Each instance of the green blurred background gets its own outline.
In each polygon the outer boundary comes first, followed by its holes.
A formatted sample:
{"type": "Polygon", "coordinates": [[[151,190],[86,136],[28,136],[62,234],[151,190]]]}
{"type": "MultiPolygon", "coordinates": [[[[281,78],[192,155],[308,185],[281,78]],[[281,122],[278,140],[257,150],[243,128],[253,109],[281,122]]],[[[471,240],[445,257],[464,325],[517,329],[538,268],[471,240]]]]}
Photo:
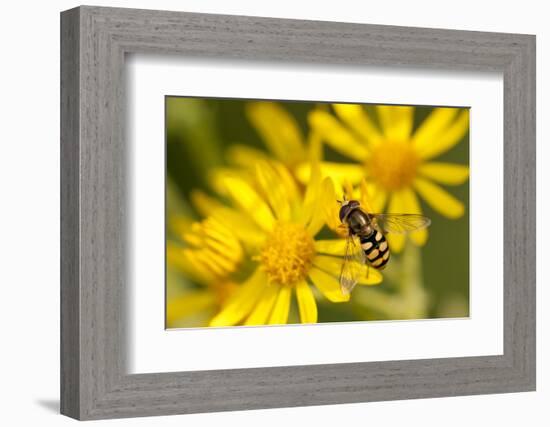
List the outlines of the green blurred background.
{"type": "MultiPolygon", "coordinates": [[[[373,288],[357,287],[351,302],[335,304],[319,302],[319,322],[336,321],[404,319],[413,318],[469,317],[469,180],[466,184],[445,188],[465,204],[465,215],[457,220],[449,220],[436,213],[425,203],[421,201],[423,211],[432,221],[428,243],[419,250],[408,243],[402,254],[394,255],[384,273],[384,284],[373,288]],[[403,283],[404,269],[416,269],[417,283],[403,283]]],[[[180,213],[200,219],[189,202],[190,191],[198,188],[208,192],[207,173],[212,168],[226,165],[224,153],[231,144],[238,143],[266,151],[265,147],[257,133],[247,119],[244,110],[247,100],[174,97],[166,97],[167,184],[167,216],[180,213]]],[[[307,115],[313,108],[329,108],[328,104],[309,102],[281,101],[281,105],[294,116],[304,135],[308,134],[307,115]]],[[[469,133],[462,141],[447,152],[437,157],[437,161],[441,161],[469,165],[469,133]]],[[[195,285],[184,277],[175,277],[177,273],[167,272],[167,298],[180,292],[178,288],[195,285]]],[[[416,106],[413,132],[434,108],[416,106]]],[[[324,160],[338,162],[350,162],[328,147],[324,146],[324,160]]],[[[370,117],[376,121],[375,105],[365,105],[370,117]]],[[[291,311],[290,324],[296,316],[295,307],[291,311]]],[[[166,237],[170,238],[171,231],[168,226],[166,237]]]]}

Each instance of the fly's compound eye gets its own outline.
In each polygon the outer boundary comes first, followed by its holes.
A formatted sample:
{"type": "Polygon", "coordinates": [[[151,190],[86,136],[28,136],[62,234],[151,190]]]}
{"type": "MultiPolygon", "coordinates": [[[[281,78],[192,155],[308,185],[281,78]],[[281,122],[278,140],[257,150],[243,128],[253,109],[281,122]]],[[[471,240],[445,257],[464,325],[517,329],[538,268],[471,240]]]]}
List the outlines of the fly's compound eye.
{"type": "Polygon", "coordinates": [[[352,210],[360,206],[359,202],[355,200],[351,200],[341,207],[339,214],[340,221],[343,222],[347,219],[346,218],[352,210]]]}
{"type": "Polygon", "coordinates": [[[344,221],[348,214],[350,210],[350,206],[348,205],[344,205],[346,206],[342,206],[339,212],[339,218],[341,222],[345,222],[344,221]]]}

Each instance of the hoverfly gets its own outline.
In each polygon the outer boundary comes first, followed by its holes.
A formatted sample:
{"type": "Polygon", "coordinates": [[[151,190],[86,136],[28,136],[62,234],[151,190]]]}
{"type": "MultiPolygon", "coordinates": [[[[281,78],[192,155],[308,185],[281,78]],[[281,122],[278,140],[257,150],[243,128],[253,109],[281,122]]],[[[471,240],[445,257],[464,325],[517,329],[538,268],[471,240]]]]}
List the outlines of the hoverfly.
{"type": "Polygon", "coordinates": [[[341,205],[339,216],[341,223],[347,226],[348,234],[345,250],[345,254],[340,276],[340,284],[343,293],[349,294],[362,274],[368,273],[368,268],[384,269],[389,260],[390,254],[388,242],[385,236],[386,233],[404,234],[425,228],[431,224],[431,220],[425,216],[417,214],[403,214],[391,213],[385,214],[369,213],[361,208],[359,201],[355,200],[347,200],[344,196],[344,201],[338,201],[341,205]]]}

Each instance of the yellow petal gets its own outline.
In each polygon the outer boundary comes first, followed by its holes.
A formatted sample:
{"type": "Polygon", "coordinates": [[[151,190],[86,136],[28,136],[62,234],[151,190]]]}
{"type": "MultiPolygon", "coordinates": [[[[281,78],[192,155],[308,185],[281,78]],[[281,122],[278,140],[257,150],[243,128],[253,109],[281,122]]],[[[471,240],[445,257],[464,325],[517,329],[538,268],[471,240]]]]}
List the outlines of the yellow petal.
{"type": "Polygon", "coordinates": [[[313,261],[314,266],[336,278],[339,278],[344,260],[344,258],[335,256],[317,255],[313,261]]]}
{"type": "MultiPolygon", "coordinates": [[[[224,234],[215,229],[206,229],[205,234],[206,238],[205,243],[207,248],[219,253],[221,255],[236,262],[240,260],[242,256],[242,249],[238,240],[233,234],[227,234],[225,238],[223,236],[224,234]]],[[[210,221],[207,223],[211,224],[215,221],[210,221]]]]}
{"type": "Polygon", "coordinates": [[[430,145],[439,134],[450,125],[454,118],[455,119],[459,109],[447,107],[436,107],[420,125],[414,134],[412,140],[413,144],[418,148],[430,145]]]}
{"type": "Polygon", "coordinates": [[[228,162],[233,165],[247,168],[252,166],[259,160],[268,160],[266,154],[262,151],[246,145],[234,144],[229,147],[226,153],[226,158],[228,162]]]}
{"type": "MultiPolygon", "coordinates": [[[[242,257],[242,250],[238,241],[232,235],[225,238],[219,238],[226,233],[219,233],[215,230],[211,229],[208,225],[201,223],[196,223],[192,226],[193,231],[184,235],[184,240],[194,247],[189,247],[182,249],[181,254],[184,258],[194,259],[204,265],[207,264],[214,274],[223,275],[234,270],[236,264],[240,262],[242,257]]],[[[206,220],[211,223],[210,219],[206,220]]]]}
{"type": "Polygon", "coordinates": [[[234,168],[219,167],[205,172],[207,179],[209,187],[219,196],[229,197],[228,191],[226,185],[226,178],[236,178],[244,180],[249,181],[252,176],[251,175],[250,170],[242,168],[238,169],[234,168]]]}
{"type": "Polygon", "coordinates": [[[391,251],[395,253],[399,253],[403,250],[405,243],[406,238],[404,235],[398,234],[388,234],[387,233],[386,238],[388,241],[389,247],[391,251]]]}
{"type": "Polygon", "coordinates": [[[216,210],[211,213],[213,218],[223,222],[231,229],[233,234],[245,245],[249,248],[256,248],[263,243],[265,236],[263,230],[257,227],[256,224],[243,214],[227,208],[228,209],[216,210]]]}
{"type": "Polygon", "coordinates": [[[377,105],[377,111],[385,137],[390,140],[395,141],[406,141],[410,139],[413,123],[414,107],[408,106],[377,105]]]}
{"type": "Polygon", "coordinates": [[[237,263],[227,258],[225,254],[222,254],[209,250],[194,249],[196,250],[186,250],[186,255],[190,257],[194,256],[197,262],[200,262],[203,266],[203,268],[208,270],[215,274],[218,277],[226,277],[237,270],[237,263]]]}
{"type": "Polygon", "coordinates": [[[366,285],[368,286],[381,284],[380,283],[384,280],[381,272],[373,267],[367,265],[366,271],[365,275],[358,278],[357,285],[366,285]]]}
{"type": "Polygon", "coordinates": [[[301,195],[294,177],[286,166],[279,162],[272,162],[271,166],[279,180],[279,184],[283,187],[287,197],[290,203],[292,211],[296,210],[296,208],[302,202],[301,195]]]}
{"type": "Polygon", "coordinates": [[[349,300],[349,294],[343,294],[340,285],[339,281],[333,276],[320,269],[312,266],[309,272],[309,277],[313,283],[329,301],[336,302],[344,302],[349,300]]]}
{"type": "Polygon", "coordinates": [[[213,294],[206,291],[198,291],[194,292],[189,292],[179,296],[168,299],[166,306],[166,323],[168,328],[173,327],[172,325],[177,321],[211,307],[215,302],[213,294]]]}
{"type": "Polygon", "coordinates": [[[314,162],[311,166],[311,176],[306,186],[302,209],[301,215],[298,219],[300,223],[304,224],[304,225],[308,223],[312,217],[317,205],[320,190],[321,180],[321,174],[318,163],[314,162]]]}
{"type": "Polygon", "coordinates": [[[191,226],[195,221],[192,219],[185,216],[181,216],[176,214],[172,214],[167,212],[167,232],[173,233],[176,236],[180,238],[189,230],[191,226]]]}
{"type": "Polygon", "coordinates": [[[308,157],[311,162],[321,162],[323,155],[323,149],[322,138],[316,131],[311,131],[308,136],[308,157]]]}
{"type": "MultiPolygon", "coordinates": [[[[399,191],[395,191],[391,194],[387,212],[390,213],[405,213],[405,205],[404,200],[399,191]]],[[[397,234],[391,234],[386,235],[387,240],[388,238],[389,245],[392,251],[398,253],[402,251],[405,243],[405,235],[397,234]]]]}
{"type": "Polygon", "coordinates": [[[290,305],[291,295],[291,287],[287,286],[280,286],[278,294],[270,316],[268,322],[270,324],[285,324],[287,323],[290,305]]]}
{"type": "Polygon", "coordinates": [[[200,236],[197,235],[192,233],[185,233],[182,237],[183,240],[191,246],[197,247],[201,247],[203,241],[200,236]]]}
{"type": "MultiPolygon", "coordinates": [[[[329,273],[335,277],[339,277],[344,259],[336,257],[329,256],[317,255],[314,260],[314,265],[325,272],[329,273]]],[[[365,274],[358,277],[358,281],[357,284],[366,285],[375,285],[381,283],[383,279],[382,273],[375,269],[370,267],[363,270],[365,274]]]]}
{"type": "MultiPolygon", "coordinates": [[[[403,200],[404,212],[402,213],[422,214],[422,212],[419,201],[414,191],[410,188],[402,189],[400,196],[403,200]]],[[[423,229],[410,233],[410,237],[413,242],[418,246],[424,246],[428,238],[428,229],[423,229]]]]}
{"type": "Polygon", "coordinates": [[[197,249],[212,253],[216,253],[225,258],[237,261],[241,258],[242,253],[242,249],[238,239],[215,219],[210,217],[200,223],[195,223],[191,232],[185,234],[184,239],[197,249]]]}
{"type": "Polygon", "coordinates": [[[228,300],[222,309],[210,322],[210,326],[232,326],[237,324],[243,320],[252,310],[266,286],[267,280],[264,274],[258,267],[255,272],[249,277],[247,281],[240,286],[228,300]]]}
{"type": "Polygon", "coordinates": [[[339,215],[340,206],[337,202],[338,199],[336,195],[333,182],[331,178],[327,177],[323,181],[321,190],[323,202],[321,207],[324,215],[324,221],[328,227],[334,230],[341,226],[339,215]]]}
{"type": "Polygon", "coordinates": [[[312,292],[308,284],[304,280],[296,285],[296,293],[301,322],[304,323],[317,323],[317,306],[312,292]]]}
{"type": "Polygon", "coordinates": [[[188,276],[195,281],[202,284],[206,284],[211,281],[214,277],[212,273],[209,269],[205,269],[202,264],[197,265],[185,255],[185,248],[179,246],[171,241],[167,241],[166,248],[166,261],[168,268],[178,270],[188,276]]]}
{"type": "Polygon", "coordinates": [[[275,219],[272,212],[266,203],[261,199],[256,191],[247,182],[240,178],[230,176],[226,176],[224,179],[225,186],[230,196],[236,204],[240,206],[243,211],[249,215],[259,227],[267,231],[272,230],[275,223],[275,219]]]}
{"type": "Polygon", "coordinates": [[[278,104],[273,102],[260,101],[249,103],[246,108],[246,112],[249,119],[260,135],[268,148],[277,158],[287,164],[302,160],[305,156],[304,148],[302,143],[303,139],[300,129],[293,116],[278,104]]]}
{"type": "Polygon", "coordinates": [[[350,181],[346,179],[343,183],[343,191],[347,200],[354,200],[355,198],[354,194],[354,190],[353,186],[350,181]]]}
{"type": "Polygon", "coordinates": [[[344,256],[345,253],[346,241],[345,239],[336,239],[334,240],[317,240],[314,242],[316,253],[331,255],[344,256]]]}
{"type": "Polygon", "coordinates": [[[313,237],[317,235],[324,225],[326,217],[324,207],[329,203],[335,203],[334,199],[327,200],[327,197],[324,188],[330,180],[327,177],[323,182],[320,189],[318,191],[316,202],[312,211],[310,220],[306,228],[307,232],[313,237]]]}
{"type": "Polygon", "coordinates": [[[333,107],[338,117],[348,126],[352,129],[366,141],[374,145],[378,144],[382,140],[382,136],[373,121],[371,120],[363,106],[356,104],[332,104],[333,107]]]}
{"type": "Polygon", "coordinates": [[[419,168],[419,173],[426,178],[430,178],[435,181],[443,184],[452,185],[458,185],[463,183],[469,178],[469,167],[464,165],[435,162],[423,163],[419,168]]]}
{"type": "Polygon", "coordinates": [[[314,110],[309,114],[308,119],[310,125],[315,132],[335,150],[344,155],[358,161],[362,161],[368,156],[368,150],[366,145],[359,140],[337,120],[334,116],[327,112],[322,110],[314,110]]]}
{"type": "MultiPolygon", "coordinates": [[[[200,250],[188,249],[184,249],[182,252],[184,256],[188,261],[194,265],[197,271],[208,272],[217,276],[225,276],[227,273],[226,266],[224,266],[224,261],[222,257],[215,257],[210,253],[200,250]]],[[[204,275],[207,273],[201,273],[204,275]]]]}
{"type": "Polygon", "coordinates": [[[414,186],[422,198],[436,211],[446,217],[453,219],[459,219],[464,213],[464,204],[438,185],[422,178],[416,178],[414,182],[414,186]]]}
{"type": "Polygon", "coordinates": [[[316,236],[328,220],[328,226],[333,225],[335,219],[339,222],[338,213],[336,212],[336,218],[327,218],[328,215],[332,215],[335,211],[332,209],[338,209],[339,207],[335,197],[333,184],[331,179],[327,177],[323,181],[317,195],[317,202],[313,210],[310,221],[307,227],[307,230],[311,236],[316,236]]]}
{"type": "MultiPolygon", "coordinates": [[[[362,166],[355,164],[348,163],[320,162],[320,168],[322,177],[329,177],[335,181],[341,183],[343,183],[346,179],[354,185],[359,183],[365,174],[365,170],[362,166]]],[[[309,180],[311,175],[311,166],[310,162],[306,162],[299,165],[296,170],[296,174],[299,181],[306,184],[309,180]]]]}
{"type": "Polygon", "coordinates": [[[242,254],[242,248],[237,238],[225,224],[214,217],[209,217],[200,222],[196,222],[190,227],[191,231],[184,234],[183,238],[188,242],[197,248],[206,250],[209,249],[227,258],[235,261],[239,260],[242,254]]]}
{"type": "Polygon", "coordinates": [[[362,179],[361,183],[360,184],[360,201],[362,208],[371,213],[378,212],[378,210],[375,210],[371,204],[372,199],[369,191],[367,183],[365,179],[362,179]]]}
{"type": "Polygon", "coordinates": [[[321,172],[324,177],[329,177],[336,182],[343,183],[347,181],[353,185],[358,184],[365,175],[365,170],[361,165],[351,164],[347,164],[331,162],[321,162],[321,172]]]}
{"type": "Polygon", "coordinates": [[[215,273],[216,272],[193,257],[191,257],[187,254],[185,249],[180,249],[177,253],[177,258],[171,255],[172,251],[167,251],[167,264],[169,268],[178,269],[195,282],[206,285],[216,279],[215,273]]]}
{"type": "Polygon", "coordinates": [[[388,192],[380,187],[379,185],[374,182],[370,181],[362,180],[360,187],[360,196],[359,200],[368,212],[375,213],[380,213],[384,211],[388,197],[388,192]]]}
{"type": "Polygon", "coordinates": [[[425,144],[416,143],[417,152],[420,158],[425,159],[430,159],[439,155],[449,150],[462,140],[469,128],[469,110],[463,109],[459,114],[456,120],[450,125],[438,134],[431,140],[423,142],[425,144]]]}
{"type": "Polygon", "coordinates": [[[278,285],[267,284],[260,298],[252,312],[246,320],[244,324],[247,325],[261,325],[266,324],[269,317],[273,308],[275,302],[278,295],[279,287],[278,285]]]}
{"type": "Polygon", "coordinates": [[[216,199],[210,196],[206,193],[200,190],[193,189],[190,194],[190,198],[191,202],[200,214],[201,216],[205,217],[209,216],[212,211],[221,208],[226,207],[216,199]]]}
{"type": "Polygon", "coordinates": [[[281,184],[275,172],[267,162],[256,163],[256,177],[264,197],[269,203],[272,210],[279,221],[288,221],[290,218],[290,203],[284,188],[281,184]]]}

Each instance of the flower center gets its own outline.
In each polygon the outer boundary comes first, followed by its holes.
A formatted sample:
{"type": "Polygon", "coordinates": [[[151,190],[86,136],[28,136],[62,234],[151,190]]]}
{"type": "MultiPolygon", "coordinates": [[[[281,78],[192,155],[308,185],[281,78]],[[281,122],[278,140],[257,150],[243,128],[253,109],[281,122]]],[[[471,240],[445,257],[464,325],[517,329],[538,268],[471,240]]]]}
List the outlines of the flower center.
{"type": "Polygon", "coordinates": [[[276,283],[282,285],[292,285],[305,278],[312,264],[315,253],[314,243],[313,239],[302,225],[294,224],[282,224],[278,223],[268,238],[265,245],[262,249],[258,259],[267,275],[270,283],[276,283]]]}
{"type": "Polygon", "coordinates": [[[410,185],[416,176],[419,160],[414,149],[409,141],[398,142],[394,141],[385,141],[377,147],[368,161],[367,166],[372,177],[377,182],[386,190],[397,190],[410,185]]]}

